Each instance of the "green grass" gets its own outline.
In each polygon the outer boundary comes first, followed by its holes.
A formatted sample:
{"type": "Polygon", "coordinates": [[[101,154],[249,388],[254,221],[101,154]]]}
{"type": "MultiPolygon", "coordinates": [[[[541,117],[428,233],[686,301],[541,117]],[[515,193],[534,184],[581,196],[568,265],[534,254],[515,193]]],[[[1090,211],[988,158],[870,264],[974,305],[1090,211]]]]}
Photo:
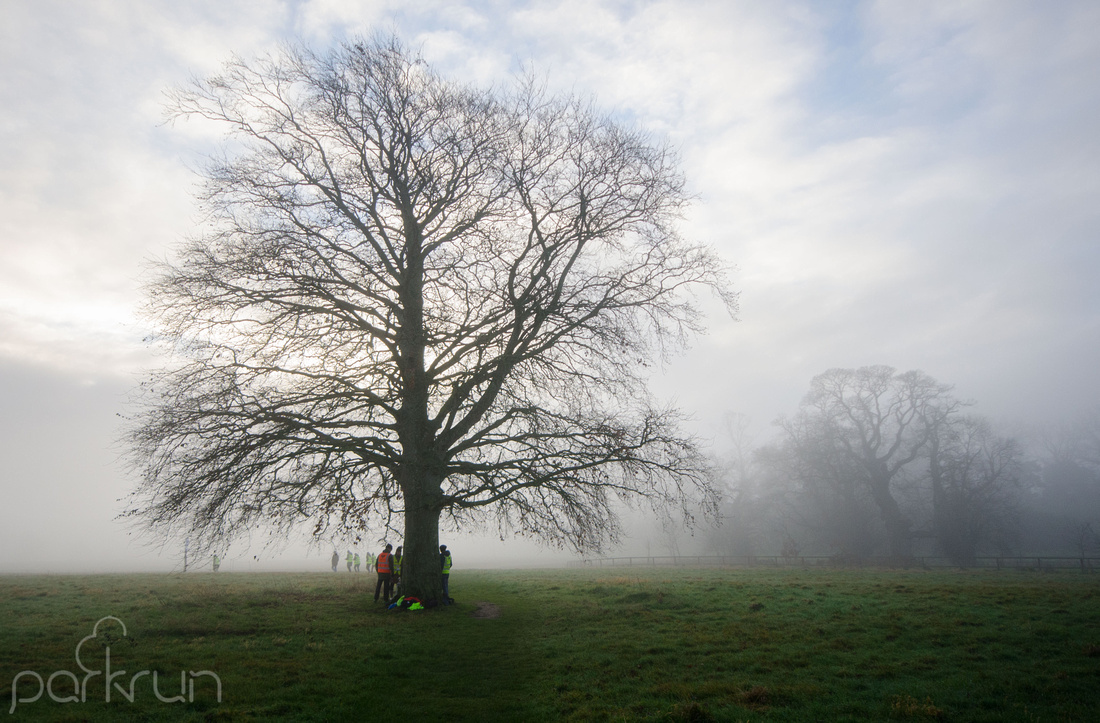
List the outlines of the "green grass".
{"type": "MultiPolygon", "coordinates": [[[[226,574],[0,577],[0,705],[10,720],[98,720],[663,721],[928,721],[1077,721],[1094,719],[1100,709],[1100,576],[1067,573],[786,570],[669,570],[623,568],[606,570],[526,571],[455,571],[451,585],[457,606],[423,613],[391,613],[372,603],[371,574],[226,574]],[[128,672],[115,680],[125,688],[136,671],[156,670],[162,695],[178,695],[181,671],[211,670],[223,681],[223,701],[216,702],[211,679],[196,679],[194,702],[162,703],[153,694],[151,675],[137,679],[133,704],[115,692],[106,704],[103,676],[89,678],[87,702],[57,703],[46,697],[11,708],[11,682],[20,671],[82,673],[73,656],[76,645],[108,614],[122,619],[130,637],[111,641],[111,668],[128,672]],[[501,606],[499,619],[473,617],[478,600],[501,606]]],[[[104,668],[99,640],[84,644],[83,660],[93,671],[104,668]]],[[[53,682],[56,695],[72,695],[72,678],[62,675],[53,682]]],[[[32,696],[38,683],[23,677],[17,695],[32,696]]]]}

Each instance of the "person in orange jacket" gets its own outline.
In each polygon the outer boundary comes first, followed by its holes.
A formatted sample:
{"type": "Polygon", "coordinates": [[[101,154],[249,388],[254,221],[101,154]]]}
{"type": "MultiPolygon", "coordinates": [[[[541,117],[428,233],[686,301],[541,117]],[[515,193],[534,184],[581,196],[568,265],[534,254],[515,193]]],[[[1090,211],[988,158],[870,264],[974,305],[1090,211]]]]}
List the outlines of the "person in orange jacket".
{"type": "Polygon", "coordinates": [[[393,591],[393,581],[394,561],[392,551],[392,545],[387,544],[384,549],[377,557],[375,561],[375,567],[377,574],[377,581],[374,596],[375,603],[378,601],[380,592],[384,603],[388,604],[393,591]]]}

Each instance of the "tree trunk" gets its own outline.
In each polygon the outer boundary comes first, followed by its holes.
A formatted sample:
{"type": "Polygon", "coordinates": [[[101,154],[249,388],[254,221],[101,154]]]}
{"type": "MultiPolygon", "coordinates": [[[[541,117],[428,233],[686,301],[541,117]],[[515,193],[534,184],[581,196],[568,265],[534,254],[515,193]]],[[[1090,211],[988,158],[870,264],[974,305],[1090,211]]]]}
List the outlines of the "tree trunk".
{"type": "Polygon", "coordinates": [[[876,476],[871,481],[871,490],[873,498],[882,513],[889,541],[890,551],[890,556],[898,560],[908,560],[912,555],[912,541],[911,524],[909,520],[901,511],[890,491],[890,476],[876,476]]]}
{"type": "Polygon", "coordinates": [[[402,592],[406,595],[416,597],[425,602],[432,600],[442,602],[442,582],[439,555],[439,523],[442,507],[441,481],[438,476],[419,469],[410,469],[405,472],[407,478],[402,485],[405,504],[404,524],[403,557],[401,578],[402,592]]]}
{"type": "Polygon", "coordinates": [[[422,602],[442,601],[442,583],[439,555],[438,524],[442,508],[441,473],[442,464],[436,453],[434,430],[429,420],[429,383],[425,368],[424,285],[424,263],[422,230],[415,217],[415,210],[407,199],[407,189],[403,185],[401,189],[406,261],[405,277],[400,294],[403,317],[397,338],[402,364],[403,399],[397,422],[404,460],[398,476],[405,507],[405,516],[401,586],[402,594],[419,598],[422,602]]]}
{"type": "Polygon", "coordinates": [[[938,539],[943,540],[947,527],[946,517],[947,509],[946,493],[944,485],[944,474],[940,459],[939,440],[937,436],[933,435],[930,441],[929,452],[929,469],[931,485],[934,528],[938,539]]]}
{"type": "Polygon", "coordinates": [[[405,511],[405,532],[401,581],[403,593],[420,599],[426,602],[430,600],[442,602],[442,582],[439,555],[439,539],[438,528],[440,516],[440,507],[428,504],[408,504],[405,511]]]}

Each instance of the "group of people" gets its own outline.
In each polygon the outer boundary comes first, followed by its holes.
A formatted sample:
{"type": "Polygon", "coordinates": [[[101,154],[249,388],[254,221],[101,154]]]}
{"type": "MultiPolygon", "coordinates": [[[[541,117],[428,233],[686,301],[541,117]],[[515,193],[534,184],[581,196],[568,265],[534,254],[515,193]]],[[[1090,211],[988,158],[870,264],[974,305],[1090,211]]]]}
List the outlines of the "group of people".
{"type": "MultiPolygon", "coordinates": [[[[348,550],[346,556],[347,571],[352,572],[360,572],[361,563],[365,562],[366,568],[366,572],[371,572],[375,563],[375,557],[368,551],[362,559],[359,553],[348,550]]],[[[334,550],[331,560],[331,567],[333,572],[338,572],[340,557],[337,551],[334,550]]]]}
{"type": "MultiPolygon", "coordinates": [[[[377,557],[375,561],[375,569],[378,576],[374,596],[375,603],[379,600],[380,594],[384,603],[388,604],[392,598],[400,597],[402,563],[403,559],[403,548],[399,545],[394,552],[392,545],[387,544],[384,549],[377,557]]],[[[451,554],[446,545],[440,545],[440,565],[443,594],[442,604],[447,605],[454,601],[449,595],[449,575],[451,568],[451,554]]]]}
{"type": "MultiPolygon", "coordinates": [[[[367,572],[375,571],[378,577],[374,597],[376,603],[380,596],[386,604],[400,595],[401,581],[401,570],[403,558],[403,548],[399,545],[394,552],[392,544],[386,544],[385,549],[376,556],[367,552],[362,560],[359,553],[348,550],[345,557],[348,572],[360,572],[361,562],[365,561],[367,572]]],[[[440,545],[440,568],[442,579],[443,600],[441,604],[447,605],[453,602],[449,595],[449,575],[451,568],[451,554],[446,545],[440,545]]],[[[334,550],[331,560],[332,571],[337,573],[340,560],[338,552],[334,550]]]]}

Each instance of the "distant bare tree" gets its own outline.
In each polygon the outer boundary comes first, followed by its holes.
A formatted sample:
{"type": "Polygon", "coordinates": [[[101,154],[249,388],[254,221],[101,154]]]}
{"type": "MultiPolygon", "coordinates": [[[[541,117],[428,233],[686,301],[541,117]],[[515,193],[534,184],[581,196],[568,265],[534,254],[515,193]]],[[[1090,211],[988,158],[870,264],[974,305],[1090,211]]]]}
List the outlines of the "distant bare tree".
{"type": "Polygon", "coordinates": [[[911,557],[912,523],[899,504],[894,487],[905,468],[926,453],[932,431],[926,422],[936,408],[938,415],[948,416],[961,404],[950,395],[951,388],[918,371],[898,372],[890,366],[870,366],[856,369],[830,369],[812,380],[810,389],[794,419],[780,420],[787,455],[801,465],[806,475],[824,475],[835,491],[852,502],[846,509],[857,510],[857,500],[868,494],[878,511],[886,530],[891,555],[898,558],[911,557]]]}
{"type": "Polygon", "coordinates": [[[1048,459],[1051,463],[1072,465],[1091,472],[1100,475],[1100,407],[1096,407],[1074,419],[1055,428],[1045,430],[1042,441],[1048,459]]]}
{"type": "Polygon", "coordinates": [[[933,515],[936,538],[945,555],[960,565],[972,564],[981,544],[991,544],[1003,551],[1014,527],[1018,495],[1024,475],[1024,455],[1021,447],[1015,439],[997,435],[988,421],[981,417],[967,416],[937,426],[929,449],[933,504],[933,515]]]}
{"type": "Polygon", "coordinates": [[[853,460],[843,453],[815,419],[809,415],[799,414],[792,417],[782,417],[777,421],[783,436],[777,441],[757,449],[753,458],[761,474],[760,486],[765,490],[770,507],[776,508],[783,521],[783,538],[796,542],[790,530],[807,535],[812,548],[846,556],[863,556],[873,554],[876,543],[875,507],[868,502],[865,486],[861,482],[862,473],[853,460]]]}
{"type": "Polygon", "coordinates": [[[739,413],[727,413],[724,417],[725,434],[723,442],[729,452],[716,461],[721,483],[721,496],[718,520],[719,526],[710,534],[711,543],[720,554],[750,555],[755,553],[754,542],[760,531],[759,508],[752,465],[752,447],[751,420],[747,415],[739,413]]]}
{"type": "Polygon", "coordinates": [[[714,503],[706,463],[692,439],[679,432],[677,411],[654,404],[645,387],[647,367],[701,328],[690,289],[711,289],[734,310],[723,267],[706,248],[683,241],[674,229],[686,196],[674,153],[573,98],[549,96],[529,82],[510,92],[485,91],[446,81],[394,38],[346,43],[320,55],[299,47],[250,62],[233,59],[221,73],[174,94],[173,115],[209,119],[228,129],[225,153],[205,169],[205,231],[162,268],[149,291],[151,311],[180,362],[158,374],[129,438],[143,478],[129,513],[157,529],[179,530],[208,540],[232,537],[263,523],[290,526],[309,520],[315,535],[386,527],[404,534],[404,584],[410,595],[440,596],[438,545],[441,518],[454,526],[482,523],[581,549],[595,549],[617,534],[614,499],[640,497],[661,508],[714,503]]]}
{"type": "Polygon", "coordinates": [[[1095,554],[1100,548],[1100,535],[1093,528],[1091,523],[1087,522],[1078,525],[1073,531],[1073,541],[1076,552],[1083,557],[1095,554]]]}
{"type": "Polygon", "coordinates": [[[1041,437],[1042,449],[1040,453],[1041,479],[1032,491],[1028,504],[1030,516],[1029,534],[1033,539],[1032,545],[1053,549],[1061,548],[1078,552],[1081,546],[1081,530],[1096,529],[1100,521],[1100,408],[1095,408],[1089,412],[1063,424],[1044,429],[1041,437]]]}

